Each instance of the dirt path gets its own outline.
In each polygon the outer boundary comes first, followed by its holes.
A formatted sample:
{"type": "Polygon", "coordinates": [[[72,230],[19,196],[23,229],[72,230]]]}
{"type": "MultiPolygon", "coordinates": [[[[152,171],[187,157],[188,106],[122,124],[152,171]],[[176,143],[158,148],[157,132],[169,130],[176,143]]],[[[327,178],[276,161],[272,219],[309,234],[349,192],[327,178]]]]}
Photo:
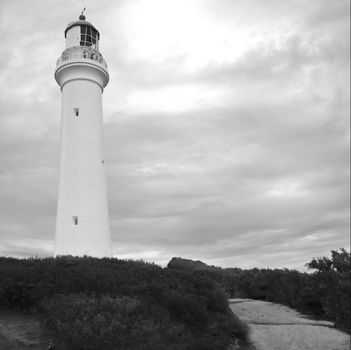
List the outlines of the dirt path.
{"type": "Polygon", "coordinates": [[[284,306],[267,302],[248,299],[230,299],[230,306],[234,313],[241,319],[249,324],[250,330],[250,338],[257,350],[350,350],[350,336],[333,328],[333,323],[326,321],[318,321],[309,319],[303,316],[296,311],[284,306]]]}
{"type": "Polygon", "coordinates": [[[46,350],[50,342],[49,337],[43,333],[39,323],[34,317],[15,311],[9,310],[11,311],[0,311],[0,350],[46,350]]]}

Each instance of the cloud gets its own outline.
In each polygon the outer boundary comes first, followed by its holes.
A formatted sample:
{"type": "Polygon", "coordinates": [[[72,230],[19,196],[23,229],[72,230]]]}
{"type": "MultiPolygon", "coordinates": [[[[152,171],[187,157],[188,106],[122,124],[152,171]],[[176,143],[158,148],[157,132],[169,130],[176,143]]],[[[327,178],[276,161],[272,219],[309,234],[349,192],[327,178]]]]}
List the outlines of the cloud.
{"type": "MultiPolygon", "coordinates": [[[[296,130],[279,122],[279,116],[269,115],[259,122],[257,115],[248,113],[244,116],[241,108],[241,116],[236,120],[227,115],[230,124],[222,124],[226,112],[214,113],[221,116],[220,120],[206,116],[202,119],[194,116],[178,114],[175,123],[172,118],[165,119],[144,115],[137,119],[124,119],[123,125],[118,125],[115,129],[127,131],[120,139],[118,154],[126,157],[117,159],[111,154],[111,162],[116,164],[110,172],[109,184],[117,188],[110,188],[111,193],[119,193],[113,199],[111,208],[115,208],[113,230],[116,234],[115,239],[123,244],[133,241],[150,248],[160,244],[165,248],[178,247],[177,256],[186,247],[211,246],[223,240],[243,240],[253,248],[250,237],[253,232],[262,232],[262,241],[269,241],[270,246],[277,242],[270,238],[268,232],[286,232],[290,239],[316,232],[334,229],[341,233],[348,226],[348,218],[345,206],[347,199],[347,167],[336,176],[330,162],[335,149],[330,150],[330,141],[323,146],[326,136],[323,132],[301,126],[296,130]],[[305,152],[312,136],[316,142],[317,147],[305,152]],[[178,132],[179,126],[191,124],[193,129],[182,128],[182,133],[178,132]],[[194,129],[201,139],[194,140],[194,129]],[[279,196],[272,196],[272,191],[279,191],[279,196]],[[328,211],[332,217],[321,218],[328,211]],[[344,214],[335,218],[332,213],[344,214]],[[303,134],[298,138],[300,127],[303,134]],[[298,195],[290,192],[299,190],[298,195]],[[277,147],[283,155],[277,154],[277,147]],[[272,129],[280,130],[271,134],[272,129]],[[119,173],[114,178],[114,170],[119,173]],[[147,121],[148,127],[143,127],[147,121]]],[[[334,158],[336,168],[346,160],[334,158]]],[[[118,135],[118,131],[109,128],[109,134],[118,135]]]]}
{"type": "MultiPolygon", "coordinates": [[[[111,80],[104,92],[106,162],[114,255],[118,257],[144,259],[164,264],[174,255],[223,266],[303,268],[312,256],[327,255],[331,249],[348,246],[349,208],[349,22],[348,1],[265,1],[193,1],[155,1],[88,4],[87,17],[100,29],[102,53],[107,60],[111,80]]],[[[0,138],[0,190],[1,254],[23,256],[52,254],[56,209],[59,157],[60,91],[53,78],[55,62],[64,48],[63,29],[76,16],[69,2],[34,3],[30,5],[15,0],[2,2],[0,26],[4,36],[4,53],[1,57],[0,83],[7,88],[1,91],[0,138]]]]}

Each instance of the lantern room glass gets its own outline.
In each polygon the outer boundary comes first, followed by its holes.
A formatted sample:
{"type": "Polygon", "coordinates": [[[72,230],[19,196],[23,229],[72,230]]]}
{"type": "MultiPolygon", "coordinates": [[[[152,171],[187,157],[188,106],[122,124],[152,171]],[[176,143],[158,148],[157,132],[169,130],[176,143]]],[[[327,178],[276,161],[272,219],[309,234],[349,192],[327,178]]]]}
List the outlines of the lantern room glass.
{"type": "Polygon", "coordinates": [[[98,35],[97,31],[93,28],[89,26],[85,25],[81,25],[81,31],[80,46],[86,46],[91,47],[96,50],[98,51],[98,35]]]}

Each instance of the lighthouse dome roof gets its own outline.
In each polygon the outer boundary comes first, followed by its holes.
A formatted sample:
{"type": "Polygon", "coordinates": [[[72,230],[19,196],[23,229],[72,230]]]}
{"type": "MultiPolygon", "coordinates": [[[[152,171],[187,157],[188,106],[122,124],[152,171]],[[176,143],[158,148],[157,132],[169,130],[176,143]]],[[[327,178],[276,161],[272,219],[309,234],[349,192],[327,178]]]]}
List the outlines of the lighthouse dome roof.
{"type": "Polygon", "coordinates": [[[80,18],[79,20],[69,23],[66,28],[64,33],[65,37],[68,30],[75,26],[83,26],[83,25],[92,27],[98,34],[98,37],[100,37],[100,33],[99,32],[95,27],[94,25],[87,21],[85,19],[85,16],[80,16],[80,18]],[[84,18],[84,19],[80,19],[82,18],[84,18]]]}

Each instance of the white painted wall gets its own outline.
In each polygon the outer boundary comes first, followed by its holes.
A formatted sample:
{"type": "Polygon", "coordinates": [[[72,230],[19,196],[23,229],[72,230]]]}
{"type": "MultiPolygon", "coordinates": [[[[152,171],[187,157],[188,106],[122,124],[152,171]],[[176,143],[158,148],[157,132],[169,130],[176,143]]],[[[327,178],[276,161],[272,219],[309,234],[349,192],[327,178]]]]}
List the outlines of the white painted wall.
{"type": "Polygon", "coordinates": [[[108,73],[97,66],[75,60],[57,69],[55,77],[62,90],[61,156],[56,232],[55,255],[85,255],[101,257],[111,256],[111,241],[109,221],[106,180],[103,148],[103,124],[102,101],[102,88],[108,83],[108,73]],[[73,216],[78,216],[78,225],[73,225],[73,216]],[[74,109],[79,107],[79,117],[75,116],[74,109]]]}
{"type": "Polygon", "coordinates": [[[66,49],[70,47],[79,46],[80,46],[80,39],[81,35],[80,30],[80,26],[75,26],[71,28],[66,32],[66,49]]]}

